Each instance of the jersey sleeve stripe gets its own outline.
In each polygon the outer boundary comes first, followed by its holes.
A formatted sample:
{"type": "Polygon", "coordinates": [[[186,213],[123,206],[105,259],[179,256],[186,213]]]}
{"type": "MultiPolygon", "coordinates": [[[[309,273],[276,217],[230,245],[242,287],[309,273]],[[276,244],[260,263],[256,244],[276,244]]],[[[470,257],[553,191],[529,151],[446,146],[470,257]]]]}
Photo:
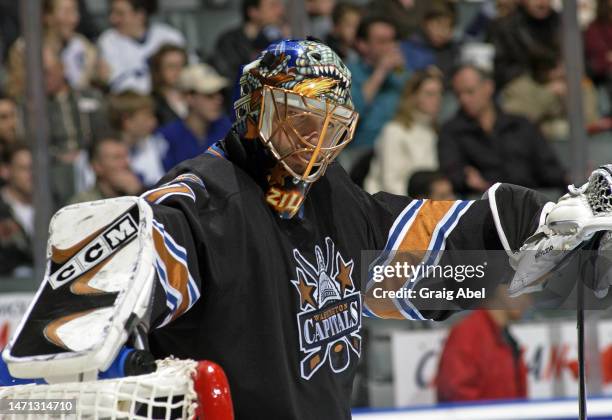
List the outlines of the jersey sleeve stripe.
{"type": "MultiPolygon", "coordinates": [[[[453,204],[445,214],[443,218],[437,223],[428,245],[427,246],[425,255],[423,255],[422,261],[425,266],[437,265],[442,254],[440,251],[444,250],[446,247],[446,240],[450,234],[454,229],[463,215],[473,203],[473,201],[455,201],[453,202],[447,202],[453,204]]],[[[413,288],[414,286],[420,279],[420,277],[410,281],[410,288],[413,288]]]]}
{"type": "Polygon", "coordinates": [[[399,313],[401,314],[403,318],[410,320],[427,320],[421,314],[413,305],[408,299],[398,299],[394,299],[394,303],[398,309],[399,313]]]}
{"type": "MultiPolygon", "coordinates": [[[[446,240],[457,225],[460,219],[474,202],[472,201],[456,201],[454,202],[445,202],[453,204],[443,217],[437,224],[432,235],[425,255],[422,261],[424,266],[430,266],[437,265],[446,246],[446,240]]],[[[418,319],[423,320],[425,319],[415,307],[406,299],[395,299],[398,307],[403,315],[408,315],[408,319],[418,319]]],[[[413,289],[418,282],[423,278],[418,277],[417,278],[408,280],[403,287],[409,289],[413,289]]]]}
{"type": "Polygon", "coordinates": [[[175,178],[170,182],[167,184],[172,184],[188,182],[194,183],[202,188],[205,188],[205,185],[203,181],[200,177],[193,173],[188,172],[180,175],[175,178]]]}
{"type": "Polygon", "coordinates": [[[224,151],[219,147],[218,147],[217,143],[214,143],[207,149],[205,153],[207,153],[217,157],[225,159],[226,157],[224,151]]]}
{"type": "Polygon", "coordinates": [[[489,201],[490,206],[497,232],[503,247],[510,257],[512,255],[512,250],[510,246],[502,225],[497,204],[496,195],[497,189],[503,184],[497,183],[491,187],[487,190],[487,194],[489,201]]]}
{"type": "Polygon", "coordinates": [[[157,258],[155,264],[157,273],[159,277],[160,283],[164,289],[166,293],[166,305],[172,313],[176,310],[179,304],[181,297],[180,293],[171,287],[168,282],[167,275],[165,267],[159,258],[157,258]]]}
{"type": "Polygon", "coordinates": [[[411,225],[418,211],[427,200],[414,200],[404,209],[396,219],[390,230],[388,239],[385,248],[386,251],[396,249],[398,238],[403,237],[402,232],[405,232],[411,225]]]}
{"type": "Polygon", "coordinates": [[[190,198],[195,202],[196,198],[194,192],[189,186],[184,183],[180,183],[176,184],[169,184],[150,191],[144,194],[142,197],[151,203],[158,204],[171,196],[176,195],[181,195],[186,196],[190,198]]]}
{"type": "Polygon", "coordinates": [[[170,312],[164,321],[160,326],[162,326],[178,317],[190,309],[193,305],[200,297],[200,293],[191,274],[188,269],[186,252],[184,248],[177,244],[165,230],[162,224],[154,220],[153,223],[153,237],[156,254],[156,267],[160,282],[166,292],[167,302],[170,312]]]}
{"type": "Polygon", "coordinates": [[[187,293],[186,282],[186,268],[175,259],[166,247],[164,242],[163,235],[154,225],[153,233],[153,237],[158,260],[159,272],[161,280],[167,293],[167,298],[170,302],[172,307],[170,320],[176,318],[177,314],[185,311],[189,299],[187,293]],[[173,302],[169,295],[177,299],[173,302]]]}
{"type": "Polygon", "coordinates": [[[445,250],[447,238],[457,225],[462,216],[465,214],[474,201],[456,201],[452,208],[438,225],[432,237],[432,242],[428,249],[437,250],[445,250]]]}
{"type": "MultiPolygon", "coordinates": [[[[408,210],[398,217],[405,219],[394,225],[388,242],[389,248],[374,264],[381,264],[381,259],[386,258],[382,265],[393,265],[397,262],[402,263],[408,259],[412,265],[422,263],[426,266],[437,264],[446,246],[446,240],[457,225],[460,219],[474,202],[472,201],[434,201],[426,200],[420,205],[414,205],[412,214],[408,217],[408,210]],[[401,254],[408,251],[411,255],[401,254]]],[[[407,298],[392,298],[393,304],[376,305],[376,301],[370,298],[366,300],[364,307],[366,307],[368,316],[400,319],[425,320],[421,313],[407,298]]],[[[421,278],[407,279],[400,288],[412,289],[421,278]]],[[[366,289],[366,297],[369,296],[369,291],[374,285],[371,274],[366,289]]],[[[387,286],[387,290],[400,290],[395,288],[391,283],[387,286]]],[[[384,286],[384,280],[379,286],[384,286]]]]}
{"type": "MultiPolygon", "coordinates": [[[[380,257],[376,259],[372,265],[388,265],[394,258],[394,250],[396,250],[411,227],[419,213],[419,211],[428,200],[414,200],[401,212],[394,222],[389,232],[388,239],[383,252],[380,257]]],[[[370,300],[366,298],[364,303],[364,314],[369,317],[402,319],[400,318],[417,319],[416,316],[409,316],[402,312],[401,306],[399,309],[397,302],[393,302],[393,308],[386,304],[386,309],[379,307],[375,309],[371,308],[369,304],[370,300]]],[[[372,279],[373,272],[370,272],[366,289],[366,297],[368,296],[368,292],[377,284],[372,279]]]]}
{"type": "MultiPolygon", "coordinates": [[[[160,223],[154,220],[153,223],[160,229],[164,236],[164,242],[167,246],[169,250],[171,250],[173,254],[185,267],[188,267],[187,258],[187,252],[185,248],[176,243],[172,237],[166,232],[164,226],[160,223]]],[[[191,273],[187,268],[188,280],[188,289],[190,297],[190,303],[187,309],[188,311],[194,303],[200,298],[200,294],[199,289],[193,278],[191,273]]]]}
{"type": "MultiPolygon", "coordinates": [[[[426,200],[415,200],[408,204],[405,208],[395,220],[389,232],[388,238],[383,252],[371,265],[386,265],[392,258],[394,254],[387,252],[397,248],[398,238],[404,237],[402,233],[409,229],[419,209],[426,200]]],[[[366,286],[367,291],[372,285],[372,273],[370,270],[368,277],[368,282],[366,286]]]]}
{"type": "Polygon", "coordinates": [[[421,206],[415,219],[408,230],[404,235],[399,245],[396,249],[400,251],[423,251],[428,250],[436,228],[441,220],[444,219],[455,202],[453,201],[432,201],[428,200],[421,206]]]}
{"type": "Polygon", "coordinates": [[[369,309],[369,307],[365,301],[363,306],[362,313],[365,317],[372,318],[378,318],[378,316],[373,312],[369,309]]]}

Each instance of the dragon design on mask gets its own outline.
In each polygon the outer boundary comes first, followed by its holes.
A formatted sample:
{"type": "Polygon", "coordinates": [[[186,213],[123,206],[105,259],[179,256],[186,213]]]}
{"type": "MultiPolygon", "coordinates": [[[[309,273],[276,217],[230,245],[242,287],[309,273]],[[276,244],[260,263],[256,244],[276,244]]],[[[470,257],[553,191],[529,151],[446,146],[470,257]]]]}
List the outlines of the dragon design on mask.
{"type": "Polygon", "coordinates": [[[350,71],[331,49],[323,44],[312,41],[287,40],[274,44],[264,51],[256,61],[244,67],[240,81],[240,98],[235,102],[234,106],[238,120],[247,119],[251,126],[248,131],[253,133],[252,126],[256,124],[261,101],[262,89],[264,85],[286,89],[308,97],[324,100],[352,108],[353,106],[350,94],[350,71]],[[288,51],[296,52],[298,54],[288,54],[288,51]]]}

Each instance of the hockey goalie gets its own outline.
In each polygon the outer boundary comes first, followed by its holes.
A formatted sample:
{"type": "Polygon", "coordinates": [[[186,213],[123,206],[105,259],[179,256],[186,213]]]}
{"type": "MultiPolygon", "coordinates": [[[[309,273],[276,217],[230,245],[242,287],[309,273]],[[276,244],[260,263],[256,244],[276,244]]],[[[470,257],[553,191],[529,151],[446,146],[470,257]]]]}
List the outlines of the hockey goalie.
{"type": "MultiPolygon", "coordinates": [[[[231,391],[234,412],[237,419],[349,419],[352,383],[362,350],[361,316],[414,320],[440,320],[451,312],[424,307],[406,297],[379,299],[374,297],[361,251],[410,252],[423,258],[452,250],[506,250],[511,295],[543,289],[572,254],[612,227],[612,169],[598,168],[583,187],[574,187],[556,203],[549,203],[534,191],[508,184],[495,184],[481,200],[438,201],[420,200],[384,193],[369,195],[355,185],[334,159],[352,139],[358,119],[350,97],[351,74],[331,48],[312,40],[286,40],[269,46],[258,59],[244,67],[240,81],[240,95],[235,104],[236,122],[226,137],[203,154],[172,169],[156,188],[139,197],[128,197],[69,206],[59,211],[51,222],[46,276],[32,306],[3,355],[12,376],[19,378],[45,378],[46,382],[95,379],[108,370],[126,347],[148,351],[156,360],[168,357],[213,361],[225,370],[231,391]]],[[[600,297],[608,291],[608,277],[602,274],[592,287],[600,297]]],[[[594,246],[606,247],[607,235],[594,246]]]]}

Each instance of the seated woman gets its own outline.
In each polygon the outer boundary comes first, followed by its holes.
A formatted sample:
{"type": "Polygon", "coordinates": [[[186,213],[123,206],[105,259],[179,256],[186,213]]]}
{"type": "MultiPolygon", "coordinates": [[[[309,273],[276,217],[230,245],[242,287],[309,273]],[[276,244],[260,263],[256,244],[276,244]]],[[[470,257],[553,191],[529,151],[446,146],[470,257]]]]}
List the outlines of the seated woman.
{"type": "MultiPolygon", "coordinates": [[[[75,32],[80,20],[78,5],[76,0],[44,0],[42,4],[44,41],[45,45],[57,51],[60,56],[68,84],[74,89],[78,90],[90,87],[94,76],[97,57],[97,52],[93,44],[84,35],[75,32]]],[[[9,52],[8,66],[9,72],[8,93],[15,97],[24,89],[25,81],[25,72],[21,69],[25,68],[25,42],[22,36],[14,43],[9,52]]]]}
{"type": "Polygon", "coordinates": [[[178,87],[178,83],[180,74],[187,64],[187,54],[184,48],[170,44],[166,44],[160,48],[158,52],[152,56],[150,62],[151,76],[153,84],[152,88],[153,92],[152,95],[155,102],[155,112],[158,120],[158,124],[162,126],[179,118],[186,118],[188,110],[186,100],[183,94],[178,87]]]}
{"type": "Polygon", "coordinates": [[[435,122],[440,109],[443,87],[442,75],[435,67],[425,71],[415,73],[406,85],[395,118],[384,126],[375,144],[375,156],[372,162],[369,173],[364,182],[364,188],[371,193],[382,191],[398,194],[405,194],[409,177],[417,170],[433,170],[438,168],[438,163],[436,147],[437,137],[435,122]]]}

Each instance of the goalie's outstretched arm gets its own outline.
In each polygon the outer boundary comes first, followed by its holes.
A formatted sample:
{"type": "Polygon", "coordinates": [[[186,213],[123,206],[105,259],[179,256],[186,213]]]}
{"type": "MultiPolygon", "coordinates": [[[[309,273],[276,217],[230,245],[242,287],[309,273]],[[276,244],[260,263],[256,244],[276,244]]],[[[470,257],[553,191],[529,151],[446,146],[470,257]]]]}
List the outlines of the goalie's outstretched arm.
{"type": "MultiPolygon", "coordinates": [[[[569,186],[569,193],[561,197],[557,203],[547,202],[545,197],[532,190],[508,184],[497,184],[488,190],[482,200],[470,201],[442,201],[412,200],[387,194],[378,194],[370,201],[375,242],[378,249],[384,249],[383,256],[374,263],[390,264],[401,258],[414,264],[435,265],[448,255],[447,263],[457,265],[470,263],[459,258],[455,260],[446,251],[493,250],[504,250],[508,258],[495,263],[500,269],[485,277],[489,287],[497,285],[508,270],[509,282],[508,294],[512,297],[525,293],[546,290],[544,297],[560,303],[571,290],[575,281],[589,269],[591,274],[583,279],[599,298],[606,295],[612,282],[612,258],[606,254],[612,247],[612,165],[606,165],[594,171],[582,187],[569,186]],[[596,258],[581,259],[578,251],[591,243],[597,251],[596,258]],[[390,228],[382,230],[376,226],[386,226],[390,228]],[[606,234],[595,236],[598,231],[606,234]]],[[[366,315],[391,318],[424,319],[440,319],[448,316],[451,312],[421,307],[418,298],[405,298],[377,299],[374,293],[376,283],[371,277],[364,289],[366,315]]],[[[459,288],[458,281],[449,281],[410,283],[407,288],[416,289],[420,287],[459,288]]],[[[407,287],[405,278],[384,279],[385,290],[396,291],[407,287]]]]}
{"type": "MultiPolygon", "coordinates": [[[[431,278],[423,276],[423,272],[405,277],[396,275],[394,270],[388,271],[392,276],[384,275],[382,266],[397,266],[406,263],[414,267],[444,266],[475,265],[485,257],[497,266],[488,268],[483,284],[492,289],[503,280],[510,281],[516,268],[515,262],[521,255],[519,251],[527,239],[532,236],[545,221],[554,204],[547,202],[547,198],[533,190],[509,184],[496,184],[479,200],[438,201],[426,200],[413,200],[381,192],[373,197],[371,209],[376,226],[372,225],[377,250],[382,250],[381,255],[371,263],[367,283],[364,288],[365,314],[369,316],[400,319],[443,319],[449,316],[453,311],[433,308],[431,299],[421,300],[419,289],[450,290],[468,286],[470,282],[458,282],[451,278],[431,278]],[[415,297],[408,297],[384,292],[406,290],[412,288],[415,297]],[[382,275],[374,276],[375,269],[382,275]]],[[[439,298],[443,308],[451,306],[439,298]]]]}

